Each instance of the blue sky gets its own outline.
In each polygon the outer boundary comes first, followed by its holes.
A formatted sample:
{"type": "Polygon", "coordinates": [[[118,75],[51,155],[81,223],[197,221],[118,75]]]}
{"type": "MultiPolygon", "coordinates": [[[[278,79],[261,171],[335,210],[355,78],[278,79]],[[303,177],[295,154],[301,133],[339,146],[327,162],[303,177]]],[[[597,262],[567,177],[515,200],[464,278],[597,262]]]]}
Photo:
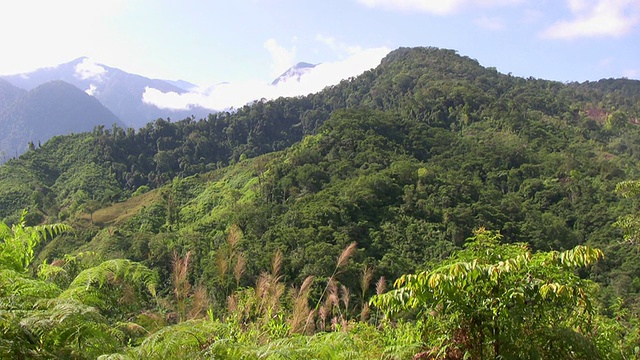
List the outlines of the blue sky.
{"type": "Polygon", "coordinates": [[[70,61],[85,55],[97,62],[153,78],[182,79],[204,86],[201,94],[211,94],[211,85],[223,82],[239,84],[267,83],[298,61],[328,64],[324,71],[352,76],[374,66],[389,51],[402,46],[433,46],[454,49],[461,54],[478,60],[482,65],[495,67],[502,73],[563,81],[581,81],[615,77],[640,78],[640,0],[327,0],[323,1],[303,0],[185,0],[181,1],[123,0],[92,1],[88,0],[23,0],[0,5],[0,74],[13,74],[70,61]]]}

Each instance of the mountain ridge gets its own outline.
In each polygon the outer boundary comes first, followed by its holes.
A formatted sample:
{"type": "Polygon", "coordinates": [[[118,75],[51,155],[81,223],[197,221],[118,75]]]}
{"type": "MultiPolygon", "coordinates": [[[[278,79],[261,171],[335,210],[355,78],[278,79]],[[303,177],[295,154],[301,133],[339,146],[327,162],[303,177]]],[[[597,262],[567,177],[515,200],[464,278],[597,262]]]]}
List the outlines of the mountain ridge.
{"type": "MultiPolygon", "coordinates": [[[[576,121],[577,116],[583,126],[592,127],[587,109],[601,108],[603,126],[611,113],[611,109],[622,104],[619,110],[626,113],[622,118],[628,121],[637,118],[640,111],[640,101],[620,101],[608,95],[610,91],[618,92],[625,88],[624,96],[640,98],[640,81],[623,80],[602,80],[596,83],[568,84],[544,80],[519,78],[499,73],[495,69],[482,67],[476,60],[458,54],[453,50],[423,47],[397,49],[384,58],[377,68],[308,96],[256,102],[230,112],[214,114],[197,121],[191,118],[173,123],[160,118],[137,131],[126,131],[136,143],[135,150],[115,151],[116,147],[101,155],[112,164],[121,163],[122,167],[131,170],[114,170],[123,189],[134,189],[143,185],[157,186],[177,175],[186,176],[238,161],[242,156],[250,157],[287,148],[307,135],[314,134],[336,109],[361,107],[393,112],[407,118],[414,118],[431,127],[459,131],[474,124],[493,119],[504,127],[531,137],[532,130],[523,125],[531,112],[576,121]],[[567,100],[559,101],[559,96],[578,99],[578,105],[569,106],[567,100]],[[133,154],[153,159],[130,162],[133,154]],[[511,116],[504,116],[504,109],[510,109],[511,116]],[[171,141],[165,139],[181,136],[171,141]]],[[[112,137],[124,138],[125,130],[120,130],[112,137]]]]}
{"type": "Polygon", "coordinates": [[[27,143],[35,144],[48,141],[53,136],[76,132],[90,131],[96,126],[110,126],[114,124],[121,126],[125,126],[117,117],[97,100],[68,83],[59,80],[45,83],[27,92],[22,93],[0,113],[0,132],[3,136],[0,140],[0,150],[4,155],[3,157],[19,154],[27,150],[27,143]]]}
{"type": "Polygon", "coordinates": [[[141,75],[133,74],[102,64],[96,63],[85,57],[80,57],[69,62],[50,67],[37,69],[31,72],[13,75],[5,75],[0,77],[17,87],[29,90],[49,81],[61,80],[71,84],[95,97],[129,127],[139,128],[156,119],[170,117],[181,119],[192,116],[203,117],[212,111],[196,107],[183,111],[164,109],[143,102],[142,95],[147,87],[155,88],[163,92],[174,92],[180,94],[186,93],[188,91],[177,85],[188,86],[187,82],[177,82],[173,84],[163,80],[147,78],[141,75]]]}
{"type": "MultiPolygon", "coordinates": [[[[253,262],[247,276],[254,278],[268,265],[264,249],[281,249],[287,256],[283,277],[299,284],[306,275],[325,275],[342,248],[355,241],[359,245],[355,261],[374,265],[378,275],[393,278],[448,255],[481,227],[498,230],[507,242],[527,243],[533,250],[567,249],[585,243],[603,246],[618,263],[594,270],[592,275],[613,291],[621,291],[616,279],[617,270],[634,268],[635,256],[608,245],[619,241],[619,231],[611,225],[632,206],[614,195],[616,184],[640,175],[640,129],[632,120],[640,115],[640,81],[606,80],[592,83],[572,84],[502,74],[450,49],[417,48],[394,51],[377,68],[308,96],[259,101],[232,111],[213,114],[202,120],[189,119],[173,122],[160,118],[141,129],[96,127],[92,132],[57,137],[0,167],[0,216],[10,223],[18,220],[23,208],[29,209],[30,223],[60,219],[72,222],[90,236],[58,241],[43,249],[41,260],[76,251],[99,251],[105,258],[128,256],[157,268],[167,276],[170,251],[205,250],[194,252],[194,276],[209,284],[220,281],[215,272],[204,270],[231,225],[242,229],[242,247],[253,262]],[[155,194],[134,211],[125,206],[107,207],[150,190],[155,194]],[[107,224],[92,224],[95,209],[103,209],[95,219],[121,219],[107,224]]],[[[628,282],[640,281],[640,270],[625,271],[628,282]]],[[[353,288],[357,281],[345,272],[353,288]]],[[[633,288],[628,296],[640,296],[633,288]]]]}
{"type": "Polygon", "coordinates": [[[291,81],[300,81],[300,78],[314,68],[320,64],[314,64],[303,62],[299,62],[288,69],[275,79],[271,83],[271,85],[277,85],[284,82],[291,81]]]}
{"type": "MultiPolygon", "coordinates": [[[[109,305],[100,308],[116,325],[160,322],[134,338],[125,332],[120,347],[98,348],[94,355],[179,357],[188,348],[195,357],[238,353],[235,341],[227,352],[218,339],[254,333],[260,350],[247,352],[248,357],[309,354],[310,339],[339,347],[342,342],[318,335],[355,336],[346,349],[356,343],[371,346],[383,342],[397,348],[412,344],[405,357],[394,350],[372,358],[389,355],[404,358],[428,357],[441,350],[444,357],[463,358],[463,351],[476,357],[500,353],[520,357],[632,358],[637,352],[637,322],[640,300],[640,256],[615,222],[632,213],[632,227],[637,228],[638,198],[618,196],[616,189],[625,182],[633,196],[640,171],[640,128],[634,120],[640,116],[640,81],[613,79],[578,84],[509,76],[452,50],[423,47],[393,51],[378,67],[307,96],[257,101],[232,111],[176,121],[159,119],[140,129],[95,127],[91,132],[56,137],[0,167],[0,217],[10,224],[24,220],[26,225],[60,221],[73,225],[74,231],[41,243],[32,263],[61,269],[35,284],[77,284],[82,291],[90,283],[88,303],[104,293],[109,305]],[[381,296],[398,295],[388,304],[405,304],[408,299],[420,309],[443,308],[427,304],[432,290],[448,294],[450,282],[425,283],[450,277],[457,288],[449,300],[466,309],[462,316],[425,312],[426,322],[416,322],[414,309],[394,308],[407,315],[393,327],[371,296],[384,293],[387,283],[415,284],[381,296]],[[131,263],[158,277],[147,305],[131,308],[140,291],[123,285],[112,269],[120,269],[131,263]],[[589,252],[605,259],[575,272],[568,265],[588,262],[589,252]],[[529,341],[530,329],[521,326],[534,318],[537,343],[529,341]],[[199,303],[202,319],[185,321],[199,303]],[[299,339],[302,352],[292,352],[291,339],[299,339]],[[476,335],[463,329],[484,323],[476,335]],[[292,335],[293,321],[300,325],[301,334],[292,335]],[[166,356],[158,343],[175,350],[166,356]],[[109,266],[96,271],[95,261],[109,266]],[[89,271],[77,268],[87,262],[89,271]]],[[[12,333],[23,335],[26,321],[15,320],[12,333]]],[[[42,343],[27,340],[28,350],[42,349],[42,343]]],[[[23,309],[35,309],[31,297],[23,309]]]]}

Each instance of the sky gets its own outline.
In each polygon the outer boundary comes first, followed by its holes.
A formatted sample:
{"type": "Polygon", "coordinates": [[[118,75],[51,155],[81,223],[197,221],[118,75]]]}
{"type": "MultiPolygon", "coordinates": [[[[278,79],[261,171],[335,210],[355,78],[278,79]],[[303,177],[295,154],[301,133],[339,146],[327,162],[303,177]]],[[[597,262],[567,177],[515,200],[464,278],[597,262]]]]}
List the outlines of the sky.
{"type": "Polygon", "coordinates": [[[388,52],[399,47],[432,46],[457,50],[459,54],[475,59],[482,65],[517,76],[541,78],[566,82],[622,77],[640,79],[640,0],[260,0],[55,0],[20,0],[0,4],[0,75],[22,73],[67,62],[85,55],[95,62],[152,78],[188,81],[201,86],[196,92],[180,96],[149,89],[145,94],[149,102],[163,103],[167,107],[181,108],[189,104],[203,104],[210,108],[240,104],[242,98],[294,95],[317,91],[346,77],[355,76],[377,65],[388,52]],[[283,84],[278,90],[265,86],[292,65],[302,61],[320,65],[297,84],[283,84]]]}

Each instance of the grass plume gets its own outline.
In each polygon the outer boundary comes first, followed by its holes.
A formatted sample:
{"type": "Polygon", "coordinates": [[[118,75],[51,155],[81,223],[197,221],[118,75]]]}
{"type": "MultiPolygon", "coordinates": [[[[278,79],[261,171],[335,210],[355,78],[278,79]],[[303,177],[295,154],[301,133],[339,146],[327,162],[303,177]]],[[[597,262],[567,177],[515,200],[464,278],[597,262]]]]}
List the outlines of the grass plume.
{"type": "Polygon", "coordinates": [[[329,278],[327,284],[324,289],[316,304],[315,309],[318,309],[322,300],[327,292],[328,288],[333,282],[336,276],[343,267],[347,265],[349,260],[353,255],[357,249],[357,242],[352,242],[343,250],[338,258],[336,266],[332,274],[329,278]]]}
{"type": "Polygon", "coordinates": [[[246,257],[243,253],[239,253],[236,259],[236,262],[233,270],[234,278],[236,282],[236,288],[239,287],[240,281],[245,271],[246,265],[246,257]]]}

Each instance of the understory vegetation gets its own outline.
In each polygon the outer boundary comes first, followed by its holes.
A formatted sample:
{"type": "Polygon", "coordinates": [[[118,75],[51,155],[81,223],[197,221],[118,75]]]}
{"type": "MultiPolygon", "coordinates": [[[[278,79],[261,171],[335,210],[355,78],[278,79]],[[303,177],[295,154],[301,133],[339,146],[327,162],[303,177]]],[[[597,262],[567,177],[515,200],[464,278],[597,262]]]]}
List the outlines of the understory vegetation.
{"type": "Polygon", "coordinates": [[[57,137],[0,167],[0,316],[0,355],[13,359],[491,359],[631,359],[640,357],[640,268],[638,202],[640,191],[640,82],[623,79],[567,84],[501,74],[451,50],[418,48],[394,50],[377,68],[310,96],[256,102],[237,110],[173,122],[161,118],[141,130],[96,127],[93,132],[57,137]]]}

